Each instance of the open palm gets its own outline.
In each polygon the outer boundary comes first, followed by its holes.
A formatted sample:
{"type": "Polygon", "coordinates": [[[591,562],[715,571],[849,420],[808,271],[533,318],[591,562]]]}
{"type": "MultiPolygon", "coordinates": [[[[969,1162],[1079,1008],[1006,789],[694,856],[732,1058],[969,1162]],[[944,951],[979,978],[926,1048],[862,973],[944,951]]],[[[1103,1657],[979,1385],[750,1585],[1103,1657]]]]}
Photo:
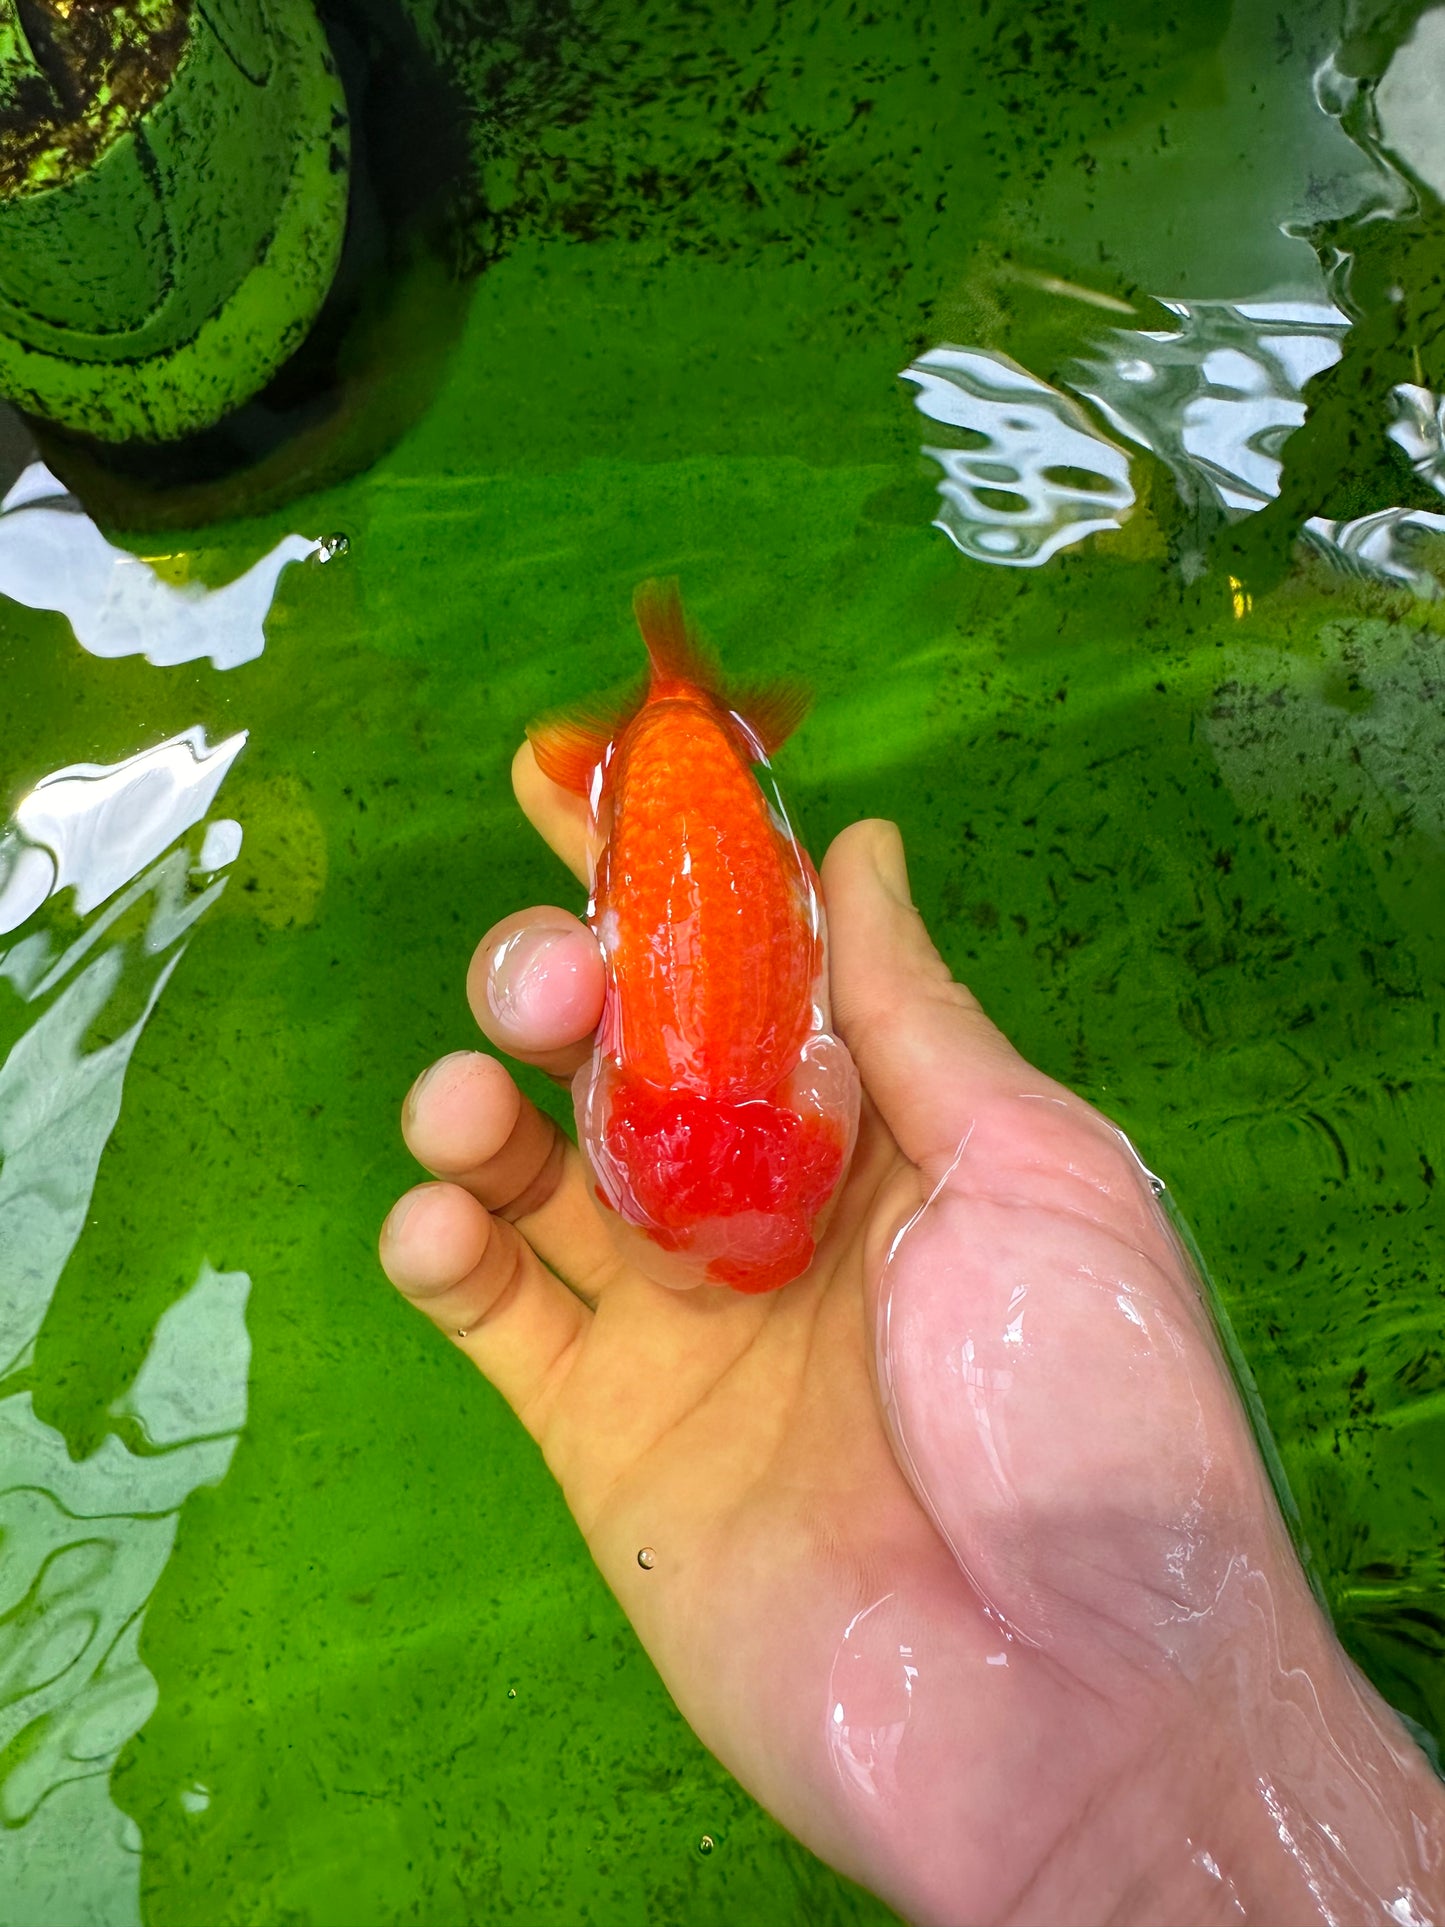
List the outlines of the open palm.
{"type": "MultiPolygon", "coordinates": [[[[542,1448],[592,1552],[683,1712],[706,1744],[783,1823],[824,1857],[921,1922],[1127,1917],[1150,1813],[1212,1810],[1233,1768],[1198,1745],[1202,1709],[1238,1692],[1239,1641],[1268,1609],[1323,1641],[1189,1267],[1133,1152],[1095,1111],[1029,1067],[950,978],[909,902],[900,845],[889,825],[857,824],[836,841],[823,868],[835,1023],[857,1060],[867,1095],[857,1158],[809,1274],[766,1297],[661,1288],[618,1259],[581,1156],[485,1054],[447,1058],[411,1093],[404,1128],[414,1154],[439,1178],[402,1199],[382,1234],[388,1273],[502,1392],[542,1448]]],[[[471,994],[482,1030],[514,1055],[564,1075],[585,1057],[603,990],[596,944],[565,911],[515,915],[481,944],[471,994]]],[[[580,875],[584,828],[577,805],[541,778],[524,750],[516,768],[519,796],[540,832],[580,875]]],[[[1222,1877],[1185,1853],[1161,1890],[1182,1920],[1230,1917],[1222,1877]]]]}

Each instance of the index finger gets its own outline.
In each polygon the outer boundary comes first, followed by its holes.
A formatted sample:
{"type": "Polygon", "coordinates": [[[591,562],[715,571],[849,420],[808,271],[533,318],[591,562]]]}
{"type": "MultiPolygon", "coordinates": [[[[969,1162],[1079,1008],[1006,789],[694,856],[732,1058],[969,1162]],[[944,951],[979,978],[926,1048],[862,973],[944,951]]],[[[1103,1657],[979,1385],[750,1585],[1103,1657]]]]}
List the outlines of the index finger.
{"type": "Polygon", "coordinates": [[[530,743],[524,741],[512,763],[513,790],[523,811],[537,832],[580,882],[586,883],[589,814],[586,802],[553,782],[540,770],[530,743]]]}

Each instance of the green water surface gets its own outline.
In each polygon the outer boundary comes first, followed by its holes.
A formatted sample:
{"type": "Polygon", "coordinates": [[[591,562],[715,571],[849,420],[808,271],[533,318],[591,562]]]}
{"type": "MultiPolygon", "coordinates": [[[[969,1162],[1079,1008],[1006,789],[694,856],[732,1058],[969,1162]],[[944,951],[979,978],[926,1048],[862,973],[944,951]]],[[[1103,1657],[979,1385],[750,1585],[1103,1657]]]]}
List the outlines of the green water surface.
{"type": "Polygon", "coordinates": [[[245,833],[220,890],[192,873],[203,830],[111,920],[62,891],[1,941],[0,1212],[26,1203],[0,1261],[47,1300],[0,1391],[3,1704],[17,1716],[0,1753],[0,1922],[6,1927],[357,1927],[357,1923],[837,1923],[887,1918],[775,1828],[691,1738],[591,1565],[538,1457],[492,1392],[383,1282],[375,1229],[413,1173],[396,1132],[399,1101],[424,1061],[475,1041],[462,986],[475,939],[508,909],[577,892],[519,819],[506,771],[527,718],[636,670],[629,595],[643,576],[674,574],[729,671],[805,676],[817,703],[778,774],[813,852],[860,814],[901,822],[918,902],[951,962],[1025,1053],[1118,1119],[1186,1213],[1260,1392],[1312,1561],[1344,1641],[1392,1701],[1432,1733],[1445,1731],[1445,1379],[1441,1268],[1442,602],[1295,544],[1302,520],[1438,500],[1384,436],[1391,383],[1445,389],[1439,203],[1316,101],[1312,76],[1343,46],[1379,74],[1415,16],[1219,4],[747,4],[742,0],[476,9],[429,0],[416,19],[470,98],[482,203],[463,253],[474,278],[464,326],[427,414],[369,473],[268,516],[127,543],[173,579],[224,583],[291,531],[348,536],[347,553],[281,575],[260,656],[231,669],[86,654],[64,617],[0,600],[0,812],[64,766],[114,763],[200,725],[210,744],[249,731],[210,811],[245,833]],[[936,447],[969,439],[919,414],[901,370],[940,343],[999,353],[1056,386],[1118,330],[1168,330],[1167,301],[1327,300],[1319,261],[1353,260],[1343,357],[1286,452],[1277,504],[1235,519],[1193,499],[1164,460],[1128,444],[1133,510],[1034,569],[972,560],[940,530],[936,447]],[[164,1435],[135,1416],[162,1318],[197,1287],[226,1320],[180,1349],[219,1416],[164,1435]]]}

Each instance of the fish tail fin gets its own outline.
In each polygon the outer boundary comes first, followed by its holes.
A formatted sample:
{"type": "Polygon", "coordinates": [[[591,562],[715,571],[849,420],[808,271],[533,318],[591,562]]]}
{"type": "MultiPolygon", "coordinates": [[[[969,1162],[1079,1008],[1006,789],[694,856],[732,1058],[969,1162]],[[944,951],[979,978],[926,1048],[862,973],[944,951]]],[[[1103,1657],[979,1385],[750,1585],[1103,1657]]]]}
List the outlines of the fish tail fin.
{"type": "Polygon", "coordinates": [[[643,582],[634,593],[634,609],[651,664],[651,693],[655,695],[670,685],[684,683],[700,689],[743,720],[767,756],[772,754],[794,732],[806,713],[812,698],[804,685],[794,680],[781,680],[729,693],[724,686],[718,668],[685,616],[676,579],[643,582]]]}
{"type": "Polygon", "coordinates": [[[669,684],[687,683],[722,701],[722,689],[718,669],[684,614],[677,580],[645,580],[634,592],[633,607],[651,665],[651,687],[654,694],[669,684]]]}

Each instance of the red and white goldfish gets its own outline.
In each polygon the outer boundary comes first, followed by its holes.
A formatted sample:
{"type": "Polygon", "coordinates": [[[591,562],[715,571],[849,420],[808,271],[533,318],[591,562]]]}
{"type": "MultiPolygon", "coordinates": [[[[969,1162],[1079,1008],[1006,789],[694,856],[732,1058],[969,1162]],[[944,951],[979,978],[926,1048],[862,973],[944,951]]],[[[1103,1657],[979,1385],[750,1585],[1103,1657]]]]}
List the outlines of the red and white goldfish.
{"type": "Polygon", "coordinates": [[[589,803],[594,875],[588,918],[603,951],[607,992],[594,1055],[573,1084],[579,1137],[596,1173],[598,1195],[644,1242],[631,1246],[642,1267],[665,1284],[717,1283],[748,1293],[772,1290],[800,1275],[812,1260],[819,1219],[845,1173],[856,1133],[859,1081],[849,1053],[829,1029],[823,912],[814,867],[794,837],[776,792],[764,793],[768,757],[802,720],[807,698],[790,684],[728,695],[685,622],[676,586],[645,583],[634,604],[652,670],[645,690],[613,712],[587,708],[538,722],[527,731],[542,772],[589,803]]]}

